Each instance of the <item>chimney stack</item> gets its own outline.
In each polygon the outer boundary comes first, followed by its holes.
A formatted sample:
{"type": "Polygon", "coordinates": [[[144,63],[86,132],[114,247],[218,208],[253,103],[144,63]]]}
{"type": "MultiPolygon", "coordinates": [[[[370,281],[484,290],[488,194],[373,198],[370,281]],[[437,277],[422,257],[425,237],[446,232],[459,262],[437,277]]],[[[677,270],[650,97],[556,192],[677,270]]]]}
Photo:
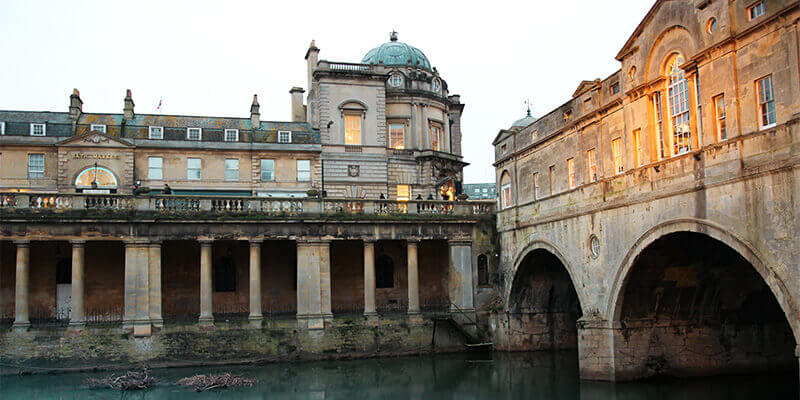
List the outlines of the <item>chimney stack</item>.
{"type": "Polygon", "coordinates": [[[291,94],[291,118],[292,122],[306,122],[306,110],[304,104],[303,95],[305,92],[303,88],[297,87],[292,87],[289,93],[291,94]]]}
{"type": "Polygon", "coordinates": [[[77,88],[75,88],[70,96],[70,102],[69,111],[70,117],[74,122],[79,118],[82,112],[82,105],[83,103],[80,97],[79,92],[77,88]]]}
{"type": "Polygon", "coordinates": [[[257,94],[254,94],[253,101],[251,108],[251,125],[253,129],[260,129],[260,111],[259,113],[260,108],[259,104],[257,100],[257,94]]]}
{"type": "Polygon", "coordinates": [[[308,82],[308,86],[311,90],[313,87],[312,83],[313,79],[313,73],[317,66],[320,49],[316,45],[314,40],[312,40],[306,53],[305,58],[307,62],[308,82]]]}
{"type": "Polygon", "coordinates": [[[126,97],[124,99],[124,111],[123,109],[124,119],[127,121],[133,119],[134,115],[134,103],[132,99],[132,94],[130,89],[127,89],[126,93],[126,97]]]}

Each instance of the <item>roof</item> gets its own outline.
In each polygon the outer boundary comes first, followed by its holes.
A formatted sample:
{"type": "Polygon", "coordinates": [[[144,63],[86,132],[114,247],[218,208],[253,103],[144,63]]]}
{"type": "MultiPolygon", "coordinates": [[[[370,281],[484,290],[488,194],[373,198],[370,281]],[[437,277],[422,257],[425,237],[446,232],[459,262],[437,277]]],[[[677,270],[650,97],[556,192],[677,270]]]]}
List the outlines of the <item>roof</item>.
{"type": "Polygon", "coordinates": [[[421,50],[402,42],[397,41],[397,33],[393,31],[390,37],[390,42],[387,42],[371,50],[365,55],[361,61],[364,64],[380,64],[392,66],[407,66],[420,67],[431,71],[431,66],[429,60],[421,50]]]}
{"type": "Polygon", "coordinates": [[[636,28],[624,45],[615,58],[617,61],[621,61],[624,56],[629,50],[633,45],[635,41],[639,36],[642,32],[647,24],[652,19],[656,12],[664,2],[666,0],[657,0],[655,4],[651,8],[636,28]]]}
{"type": "Polygon", "coordinates": [[[522,118],[517,120],[512,124],[511,128],[522,128],[526,127],[531,124],[537,120],[537,118],[532,116],[531,113],[530,108],[528,108],[526,116],[522,118]]]}

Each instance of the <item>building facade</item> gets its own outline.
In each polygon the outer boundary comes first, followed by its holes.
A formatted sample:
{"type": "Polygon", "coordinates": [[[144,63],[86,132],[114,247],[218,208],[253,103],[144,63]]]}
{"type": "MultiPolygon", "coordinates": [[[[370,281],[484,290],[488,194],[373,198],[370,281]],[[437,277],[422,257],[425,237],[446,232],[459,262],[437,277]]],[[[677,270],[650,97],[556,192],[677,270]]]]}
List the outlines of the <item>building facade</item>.
{"type": "Polygon", "coordinates": [[[496,185],[493,183],[482,183],[478,184],[464,184],[464,193],[468,195],[470,199],[496,199],[497,197],[496,185]]]}
{"type": "Polygon", "coordinates": [[[498,219],[506,319],[497,323],[495,343],[504,348],[578,348],[581,376],[586,379],[627,380],[662,374],[689,376],[796,368],[800,354],[800,240],[798,130],[800,99],[799,31],[800,5],[797,1],[658,0],[616,56],[622,68],[606,78],[581,82],[570,100],[546,114],[501,130],[494,141],[497,187],[500,195],[498,219]]]}

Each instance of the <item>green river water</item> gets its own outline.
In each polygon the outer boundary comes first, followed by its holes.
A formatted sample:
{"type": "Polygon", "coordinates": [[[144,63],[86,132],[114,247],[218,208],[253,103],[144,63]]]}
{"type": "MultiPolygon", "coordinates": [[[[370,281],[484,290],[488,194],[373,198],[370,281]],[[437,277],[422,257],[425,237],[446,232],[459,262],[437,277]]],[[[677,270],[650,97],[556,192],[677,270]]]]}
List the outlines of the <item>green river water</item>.
{"type": "Polygon", "coordinates": [[[707,400],[738,399],[798,399],[798,372],[760,376],[745,376],[655,381],[617,384],[579,381],[575,352],[540,352],[535,353],[465,354],[337,361],[282,363],[242,366],[157,369],[150,372],[160,381],[154,388],[135,392],[119,392],[108,389],[89,389],[84,382],[89,377],[103,377],[109,373],[80,373],[0,377],[0,398],[4,400],[15,399],[350,399],[600,399],[622,400],[643,399],[703,399],[707,400]],[[254,387],[200,392],[173,385],[178,379],[196,374],[224,373],[224,371],[257,380],[254,387]]]}

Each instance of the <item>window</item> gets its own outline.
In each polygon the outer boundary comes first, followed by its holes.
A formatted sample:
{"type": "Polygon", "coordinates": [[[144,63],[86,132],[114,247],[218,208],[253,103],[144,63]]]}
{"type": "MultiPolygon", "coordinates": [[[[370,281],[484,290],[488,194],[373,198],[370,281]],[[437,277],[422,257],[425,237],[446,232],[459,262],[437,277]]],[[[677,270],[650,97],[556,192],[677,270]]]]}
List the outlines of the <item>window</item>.
{"type": "Polygon", "coordinates": [[[585,98],[583,102],[583,111],[585,112],[589,111],[592,107],[592,99],[590,98],[585,98]]]}
{"type": "Polygon", "coordinates": [[[688,96],[688,86],[684,71],[679,67],[684,61],[682,56],[679,55],[674,57],[668,65],[669,89],[669,107],[673,133],[673,154],[682,154],[690,151],[690,116],[688,96]]]}
{"type": "Polygon", "coordinates": [[[539,183],[539,173],[534,173],[533,176],[534,194],[533,192],[534,198],[534,200],[537,200],[540,196],[541,195],[539,183]]]}
{"type": "Polygon", "coordinates": [[[716,19],[712,17],[707,21],[706,28],[707,33],[711,34],[715,32],[717,27],[717,21],[716,19]]]}
{"type": "Polygon", "coordinates": [[[763,1],[758,1],[758,2],[747,8],[748,16],[749,20],[752,20],[764,14],[765,12],[763,1]]]}
{"type": "Polygon", "coordinates": [[[596,154],[595,149],[587,150],[587,166],[588,178],[589,182],[595,182],[598,180],[597,167],[596,154]]]}
{"type": "Polygon", "coordinates": [[[159,126],[150,126],[149,129],[149,139],[159,139],[159,140],[164,138],[163,132],[163,127],[159,126]]]}
{"type": "Polygon", "coordinates": [[[33,136],[45,136],[46,134],[46,125],[41,123],[31,123],[30,126],[30,135],[33,136]]]}
{"type": "Polygon", "coordinates": [[[239,139],[239,130],[237,129],[225,129],[224,132],[224,141],[229,142],[237,142],[239,139]]]}
{"type": "Polygon", "coordinates": [[[226,256],[218,258],[214,264],[214,290],[217,292],[236,292],[236,265],[232,249],[228,248],[226,256]]]}
{"type": "Polygon", "coordinates": [[[104,133],[106,133],[106,125],[98,124],[92,124],[90,128],[90,131],[96,131],[104,133]]]}
{"type": "Polygon", "coordinates": [[[202,140],[202,129],[200,128],[187,128],[187,140],[193,140],[197,141],[202,140]]]}
{"type": "Polygon", "coordinates": [[[389,82],[390,86],[395,87],[400,87],[403,83],[403,78],[401,75],[395,74],[396,75],[392,75],[389,79],[389,82]]]}
{"type": "Polygon", "coordinates": [[[345,123],[345,145],[360,145],[361,143],[360,137],[361,131],[361,115],[344,115],[345,123]]]}
{"type": "Polygon", "coordinates": [[[502,154],[505,154],[507,151],[507,146],[508,145],[504,144],[501,146],[501,150],[502,154]]]}
{"type": "Polygon", "coordinates": [[[612,140],[612,150],[614,169],[614,173],[617,174],[624,172],[624,161],[622,151],[622,147],[621,138],[617,138],[612,140]]]}
{"type": "Polygon", "coordinates": [[[431,124],[429,128],[429,133],[431,144],[431,149],[437,151],[443,151],[444,147],[444,143],[442,143],[442,128],[438,125],[431,124]]]}
{"type": "Polygon", "coordinates": [[[239,177],[239,159],[225,159],[225,181],[237,181],[239,177]]]}
{"type": "Polygon", "coordinates": [[[645,165],[644,164],[643,149],[642,145],[641,130],[637,129],[633,131],[633,138],[635,150],[634,157],[634,165],[639,166],[645,165]]]}
{"type": "Polygon", "coordinates": [[[567,161],[568,180],[569,184],[569,188],[571,189],[576,187],[575,176],[575,171],[574,158],[569,158],[567,161]]]}
{"type": "Polygon", "coordinates": [[[310,160],[297,160],[297,181],[306,182],[311,180],[310,167],[310,160]]]}
{"type": "Polygon", "coordinates": [[[757,86],[759,110],[759,119],[761,128],[767,128],[775,125],[776,123],[775,109],[772,77],[771,75],[757,81],[757,86]]]}
{"type": "Polygon", "coordinates": [[[618,82],[613,84],[612,84],[610,88],[610,93],[612,96],[618,94],[620,91],[620,86],[618,82]]]}
{"type": "Polygon", "coordinates": [[[260,165],[261,163],[261,181],[271,181],[275,180],[274,160],[270,159],[262,159],[260,165]]]}
{"type": "Polygon", "coordinates": [[[724,93],[713,98],[715,113],[716,126],[717,136],[719,140],[725,140],[727,139],[725,106],[724,93]]]}
{"type": "Polygon", "coordinates": [[[201,180],[201,158],[187,158],[187,180],[201,180]]]}
{"type": "Polygon", "coordinates": [[[292,132],[290,131],[278,131],[278,143],[291,143],[292,139],[291,140],[292,132]]]}
{"type": "Polygon", "coordinates": [[[636,66],[632,66],[629,70],[628,75],[631,80],[635,78],[637,71],[637,70],[636,66]]]}
{"type": "Polygon", "coordinates": [[[511,183],[510,174],[505,170],[501,176],[500,185],[500,200],[501,208],[505,209],[512,205],[511,192],[511,183]]]}
{"type": "Polygon", "coordinates": [[[663,131],[661,97],[661,92],[656,92],[653,96],[653,101],[656,137],[658,141],[657,144],[659,147],[659,159],[665,158],[665,147],[663,131]]]}
{"type": "Polygon", "coordinates": [[[556,166],[552,165],[549,168],[549,179],[550,191],[550,195],[553,195],[555,192],[555,167],[556,166]]]}
{"type": "Polygon", "coordinates": [[[375,262],[375,284],[377,289],[386,288],[394,288],[394,268],[392,259],[387,255],[383,254],[378,256],[375,262]]]}
{"type": "Polygon", "coordinates": [[[5,135],[5,122],[0,122],[0,135],[5,135]]]}
{"type": "Polygon", "coordinates": [[[478,286],[487,286],[489,283],[488,258],[486,254],[480,254],[477,259],[478,271],[478,286]]]}
{"type": "Polygon", "coordinates": [[[434,78],[432,81],[432,90],[435,92],[439,92],[440,88],[440,82],[438,78],[434,78]]]}
{"type": "Polygon", "coordinates": [[[28,154],[28,175],[29,179],[40,179],[44,178],[44,170],[45,166],[44,159],[44,154],[28,154]]]}
{"type": "Polygon", "coordinates": [[[148,157],[148,179],[155,180],[159,180],[163,179],[163,157],[148,157]]]}
{"type": "Polygon", "coordinates": [[[400,201],[408,201],[410,198],[410,185],[397,185],[396,190],[397,188],[397,200],[400,201]]]}
{"type": "Polygon", "coordinates": [[[390,144],[391,148],[396,149],[404,149],[404,124],[390,124],[390,144]]]}

